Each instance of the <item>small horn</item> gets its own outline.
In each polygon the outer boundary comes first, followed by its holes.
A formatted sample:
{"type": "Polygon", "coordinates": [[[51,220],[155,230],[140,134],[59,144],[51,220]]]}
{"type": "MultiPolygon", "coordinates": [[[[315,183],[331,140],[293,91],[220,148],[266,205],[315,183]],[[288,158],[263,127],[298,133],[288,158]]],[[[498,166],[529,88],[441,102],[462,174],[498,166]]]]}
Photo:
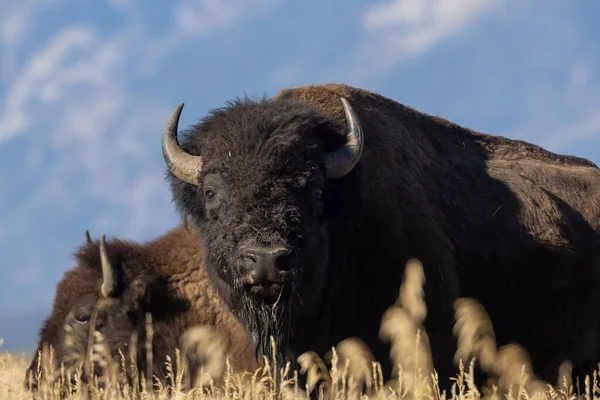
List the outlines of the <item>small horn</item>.
{"type": "Polygon", "coordinates": [[[89,230],[87,230],[85,231],[85,235],[86,243],[88,244],[92,243],[92,241],[90,235],[89,230]]]}
{"type": "Polygon", "coordinates": [[[103,281],[101,288],[101,292],[104,297],[114,297],[116,294],[116,282],[114,274],[114,270],[110,262],[106,251],[105,240],[105,235],[102,235],[100,243],[100,253],[101,263],[102,269],[103,281]]]}
{"type": "Polygon", "coordinates": [[[203,164],[201,157],[189,154],[180,147],[177,137],[179,120],[184,104],[182,102],[172,113],[164,129],[162,136],[162,151],[164,160],[171,173],[181,180],[194,185],[198,185],[199,181],[199,173],[201,172],[203,164]]]}
{"type": "Polygon", "coordinates": [[[328,177],[334,179],[343,177],[351,171],[356,165],[362,156],[363,144],[363,132],[360,122],[351,105],[345,98],[341,98],[345,113],[348,127],[345,144],[339,148],[327,154],[325,161],[328,177]]]}

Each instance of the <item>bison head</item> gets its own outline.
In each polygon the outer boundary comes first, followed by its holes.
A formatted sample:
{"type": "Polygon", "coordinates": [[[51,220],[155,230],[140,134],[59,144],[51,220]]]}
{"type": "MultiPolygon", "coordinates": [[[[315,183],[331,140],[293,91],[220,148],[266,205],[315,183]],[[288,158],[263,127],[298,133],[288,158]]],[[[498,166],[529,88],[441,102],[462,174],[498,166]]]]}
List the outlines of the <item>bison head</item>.
{"type": "Polygon", "coordinates": [[[243,324],[260,352],[267,355],[271,352],[270,335],[274,336],[281,351],[285,351],[290,339],[291,325],[310,309],[318,308],[319,295],[323,293],[329,250],[328,220],[352,201],[352,180],[339,180],[354,170],[361,157],[363,145],[363,134],[359,120],[348,101],[342,97],[341,104],[345,112],[347,127],[310,105],[283,99],[261,100],[239,99],[215,111],[185,132],[182,144],[178,142],[178,122],[184,104],[179,105],[170,117],[162,136],[162,150],[175,204],[185,219],[197,228],[205,247],[205,267],[211,280],[234,314],[243,324]]]}
{"type": "MultiPolygon", "coordinates": [[[[37,350],[43,353],[40,361],[38,353],[34,358],[26,373],[25,387],[37,390],[39,385],[38,378],[38,362],[41,368],[42,380],[48,383],[62,382],[63,389],[69,385],[67,378],[74,384],[78,375],[85,383],[92,376],[99,377],[99,385],[108,377],[109,366],[121,367],[121,351],[129,364],[130,359],[129,348],[132,335],[139,330],[139,326],[144,324],[144,312],[148,286],[154,283],[154,278],[143,276],[135,277],[126,283],[121,277],[122,270],[111,263],[107,254],[104,235],[99,244],[99,259],[101,266],[101,272],[94,268],[88,268],[81,265],[75,268],[86,268],[86,274],[67,275],[59,287],[74,287],[80,285],[86,289],[68,294],[75,297],[70,299],[69,308],[55,307],[54,314],[49,317],[42,332],[42,339],[37,350]],[[59,328],[54,332],[47,330],[53,319],[58,319],[59,328]],[[46,376],[51,370],[48,366],[54,370],[54,376],[46,376]],[[81,282],[82,278],[92,280],[91,287],[89,282],[81,282]],[[48,351],[51,346],[53,350],[52,355],[48,351]]],[[[57,293],[56,298],[64,298],[64,294],[57,293]]],[[[88,236],[88,246],[92,243],[88,236]]]]}

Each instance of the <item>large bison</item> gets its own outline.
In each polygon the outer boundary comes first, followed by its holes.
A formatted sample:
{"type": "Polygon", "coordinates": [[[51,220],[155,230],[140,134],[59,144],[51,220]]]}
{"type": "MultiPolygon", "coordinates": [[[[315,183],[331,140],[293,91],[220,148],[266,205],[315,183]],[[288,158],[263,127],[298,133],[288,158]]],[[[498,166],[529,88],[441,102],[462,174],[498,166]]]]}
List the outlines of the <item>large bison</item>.
{"type": "Polygon", "coordinates": [[[176,209],[196,226],[205,247],[205,266],[210,280],[263,354],[270,351],[269,335],[274,335],[280,348],[277,356],[291,361],[308,349],[323,354],[342,339],[352,336],[364,339],[389,374],[388,347],[377,338],[382,314],[397,296],[405,263],[412,257],[422,260],[426,276],[425,295],[428,311],[425,326],[430,338],[435,365],[443,382],[455,372],[452,301],[459,296],[477,298],[490,313],[499,345],[517,341],[529,351],[536,372],[544,379],[554,380],[560,362],[568,358],[579,368],[598,360],[599,272],[600,170],[589,160],[549,152],[533,144],[472,131],[438,117],[427,115],[380,95],[339,83],[285,89],[272,99],[238,99],[214,111],[186,130],[178,142],[178,123],[183,103],[173,112],[162,135],[162,149],[176,209]]]}
{"type": "MultiPolygon", "coordinates": [[[[252,369],[257,366],[254,349],[240,324],[229,312],[208,281],[203,266],[203,250],[196,236],[181,225],[153,240],[143,244],[118,239],[93,241],[86,235],[88,241],[75,252],[76,266],[69,270],[58,284],[52,312],[42,326],[37,351],[27,371],[25,387],[37,388],[38,354],[49,346],[54,348],[53,363],[56,373],[60,372],[60,365],[73,376],[79,367],[85,381],[92,365],[97,376],[107,379],[106,354],[95,350],[91,362],[88,351],[90,324],[102,334],[105,352],[120,366],[121,351],[129,365],[132,345],[136,346],[134,353],[137,371],[128,367],[125,374],[129,383],[135,383],[137,372],[147,374],[146,313],[151,313],[153,333],[152,344],[152,371],[163,383],[168,372],[165,365],[167,355],[176,363],[175,349],[184,350],[186,337],[205,326],[212,327],[223,335],[216,342],[194,343],[195,338],[189,338],[189,344],[201,346],[220,346],[229,358],[234,371],[252,369]]],[[[195,358],[203,355],[192,346],[186,358],[193,373],[206,360],[195,358]]],[[[59,377],[43,377],[51,382],[59,377]]]]}

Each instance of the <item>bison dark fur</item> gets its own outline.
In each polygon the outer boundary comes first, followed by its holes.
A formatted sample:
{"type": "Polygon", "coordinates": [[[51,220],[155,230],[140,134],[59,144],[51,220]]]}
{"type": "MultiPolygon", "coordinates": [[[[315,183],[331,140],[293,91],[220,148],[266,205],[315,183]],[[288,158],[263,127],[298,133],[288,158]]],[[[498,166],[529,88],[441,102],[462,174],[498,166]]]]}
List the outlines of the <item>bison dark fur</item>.
{"type": "MultiPolygon", "coordinates": [[[[153,362],[153,374],[164,381],[167,373],[165,365],[166,356],[170,356],[172,361],[176,360],[175,348],[182,350],[182,335],[199,326],[210,326],[226,337],[224,347],[229,349],[227,354],[234,370],[245,370],[257,367],[254,349],[244,331],[218,296],[207,279],[203,266],[203,249],[195,234],[190,234],[184,227],[180,226],[154,240],[144,243],[114,239],[107,241],[105,245],[107,255],[114,270],[116,286],[113,294],[106,296],[101,293],[102,284],[106,281],[103,275],[99,241],[89,241],[75,252],[76,266],[67,272],[58,284],[52,311],[41,328],[37,352],[42,351],[50,345],[54,350],[54,366],[57,370],[61,363],[73,373],[86,357],[90,324],[94,320],[95,330],[101,333],[109,351],[116,363],[120,365],[120,350],[129,363],[131,343],[136,346],[136,366],[139,373],[146,373],[146,313],[151,313],[154,333],[152,342],[153,362]]],[[[37,386],[36,374],[39,352],[33,359],[27,372],[26,387],[37,386]]],[[[128,368],[127,375],[129,383],[134,382],[133,370],[128,368]]],[[[99,363],[94,363],[95,372],[102,377],[99,363]]],[[[188,362],[197,362],[191,357],[188,362]]]]}
{"type": "Polygon", "coordinates": [[[181,109],[176,110],[163,133],[163,149],[174,202],[182,215],[189,216],[199,231],[206,249],[205,267],[211,280],[261,351],[269,352],[269,333],[278,337],[282,357],[292,360],[307,349],[323,354],[341,340],[354,335],[366,341],[389,374],[388,347],[377,338],[382,314],[397,297],[405,262],[412,257],[422,260],[426,276],[425,295],[428,312],[425,324],[442,384],[456,371],[452,359],[457,344],[452,334],[454,298],[461,296],[477,298],[491,315],[499,345],[517,341],[529,351],[536,372],[544,379],[554,380],[560,362],[569,358],[577,367],[598,359],[599,272],[600,170],[586,159],[552,153],[530,143],[475,132],[443,119],[420,112],[377,94],[338,83],[286,89],[270,100],[239,99],[217,109],[183,132],[180,145],[177,141],[177,122],[181,109]],[[356,151],[360,133],[347,134],[347,118],[341,98],[348,99],[364,131],[362,152],[356,151]],[[330,160],[342,159],[342,167],[330,160]]]}

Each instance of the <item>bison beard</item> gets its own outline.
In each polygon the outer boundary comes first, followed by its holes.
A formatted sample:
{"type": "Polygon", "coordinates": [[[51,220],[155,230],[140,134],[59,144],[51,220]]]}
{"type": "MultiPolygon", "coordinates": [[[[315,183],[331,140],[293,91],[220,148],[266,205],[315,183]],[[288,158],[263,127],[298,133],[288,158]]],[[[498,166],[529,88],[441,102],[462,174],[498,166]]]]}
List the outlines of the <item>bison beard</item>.
{"type": "MultiPolygon", "coordinates": [[[[205,264],[213,267],[206,270],[215,288],[233,315],[240,321],[254,348],[254,353],[258,359],[267,358],[269,362],[276,361],[278,368],[289,362],[292,368],[298,368],[297,359],[298,354],[308,349],[310,340],[305,333],[305,327],[314,328],[321,315],[318,311],[324,308],[316,306],[322,302],[318,293],[322,293],[326,278],[322,273],[327,261],[328,244],[326,240],[316,241],[312,238],[307,238],[305,245],[318,249],[318,254],[326,254],[319,259],[312,257],[297,259],[297,268],[291,272],[289,282],[283,285],[273,302],[258,298],[246,289],[240,279],[231,279],[224,281],[217,271],[229,270],[235,264],[231,257],[224,256],[221,248],[213,248],[205,254],[205,264]],[[307,287],[306,282],[312,282],[307,287]],[[274,341],[274,349],[271,337],[274,341]]],[[[274,242],[274,237],[262,237],[263,242],[274,242]]],[[[303,253],[303,248],[297,246],[298,253],[303,253]]],[[[281,378],[276,374],[276,379],[281,378]]],[[[227,251],[233,251],[231,247],[227,251]]]]}
{"type": "Polygon", "coordinates": [[[265,356],[271,361],[275,359],[280,367],[288,360],[293,360],[292,354],[289,348],[292,329],[291,318],[293,305],[292,301],[279,302],[274,305],[258,302],[241,289],[235,291],[236,295],[233,300],[235,305],[232,309],[236,310],[234,314],[239,318],[246,329],[256,349],[256,353],[257,357],[265,356]],[[276,354],[273,354],[273,349],[271,343],[271,335],[275,341],[276,349],[276,354]]]}
{"type": "MultiPolygon", "coordinates": [[[[302,312],[298,308],[300,300],[297,283],[298,279],[292,279],[288,287],[283,287],[276,301],[272,304],[256,299],[237,282],[232,283],[232,288],[227,290],[228,295],[223,296],[223,292],[220,292],[223,297],[228,300],[229,307],[233,314],[241,323],[248,335],[255,350],[256,358],[266,357],[270,362],[276,361],[279,367],[290,361],[292,367],[297,368],[295,353],[292,348],[293,326],[296,326],[294,318],[295,312],[302,312]],[[273,348],[271,337],[274,341],[275,348],[273,348]]],[[[221,286],[217,283],[216,288],[220,290],[221,286]]]]}

